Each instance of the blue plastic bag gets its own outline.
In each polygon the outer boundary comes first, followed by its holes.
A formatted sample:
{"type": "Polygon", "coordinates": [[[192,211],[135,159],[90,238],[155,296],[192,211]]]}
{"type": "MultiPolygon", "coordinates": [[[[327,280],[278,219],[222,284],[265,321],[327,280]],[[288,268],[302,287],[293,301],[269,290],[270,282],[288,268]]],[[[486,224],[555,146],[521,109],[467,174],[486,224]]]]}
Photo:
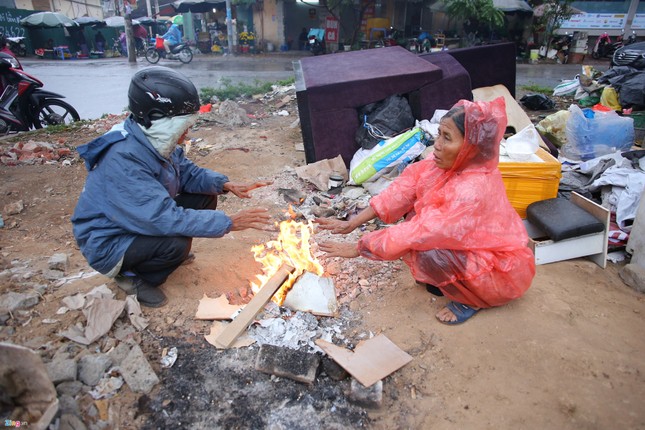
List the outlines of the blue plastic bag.
{"type": "Polygon", "coordinates": [[[589,109],[581,109],[576,105],[571,105],[568,109],[570,113],[566,126],[567,144],[560,149],[565,157],[575,161],[580,160],[584,161],[602,156],[607,154],[629,150],[634,142],[634,127],[632,118],[619,116],[615,111],[602,112],[589,109]]]}

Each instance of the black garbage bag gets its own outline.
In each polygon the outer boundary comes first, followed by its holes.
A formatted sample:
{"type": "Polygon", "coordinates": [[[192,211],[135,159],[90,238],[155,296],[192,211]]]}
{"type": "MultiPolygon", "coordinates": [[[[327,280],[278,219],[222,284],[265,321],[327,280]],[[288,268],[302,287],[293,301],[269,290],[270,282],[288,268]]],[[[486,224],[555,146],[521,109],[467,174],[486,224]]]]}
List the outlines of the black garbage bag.
{"type": "Polygon", "coordinates": [[[358,110],[360,124],[355,136],[356,142],[364,149],[368,150],[377,145],[379,141],[395,136],[415,126],[415,119],[407,99],[399,95],[393,95],[380,102],[365,105],[358,110]]]}
{"type": "Polygon", "coordinates": [[[520,101],[524,106],[530,110],[549,110],[555,108],[555,102],[543,94],[528,94],[521,97],[520,101]]]}

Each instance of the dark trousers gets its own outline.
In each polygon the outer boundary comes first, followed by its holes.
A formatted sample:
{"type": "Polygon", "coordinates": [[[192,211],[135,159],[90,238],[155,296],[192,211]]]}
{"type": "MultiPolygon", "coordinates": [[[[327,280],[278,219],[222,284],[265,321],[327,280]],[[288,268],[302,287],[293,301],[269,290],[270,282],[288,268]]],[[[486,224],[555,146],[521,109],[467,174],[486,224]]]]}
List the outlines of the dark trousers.
{"type": "MultiPolygon", "coordinates": [[[[153,286],[157,286],[163,284],[171,273],[179,267],[189,254],[192,244],[192,237],[174,236],[167,237],[161,236],[138,236],[126,251],[121,269],[121,273],[128,271],[132,272],[145,282],[153,286]]],[[[215,210],[217,206],[217,196],[193,194],[182,194],[175,198],[177,205],[185,208],[200,210],[204,209],[215,210]]]]}

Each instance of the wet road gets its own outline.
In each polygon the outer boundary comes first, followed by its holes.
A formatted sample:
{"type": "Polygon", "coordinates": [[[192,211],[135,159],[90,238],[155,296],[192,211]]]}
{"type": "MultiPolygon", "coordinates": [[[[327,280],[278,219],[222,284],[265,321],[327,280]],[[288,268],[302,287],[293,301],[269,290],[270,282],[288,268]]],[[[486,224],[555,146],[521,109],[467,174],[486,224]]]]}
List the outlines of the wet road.
{"type": "MultiPolygon", "coordinates": [[[[109,113],[121,113],[127,106],[127,89],[132,75],[138,70],[151,65],[144,59],[139,59],[136,64],[131,64],[124,58],[90,60],[53,60],[25,59],[21,60],[25,70],[44,82],[46,89],[66,96],[66,100],[77,109],[82,119],[95,119],[109,113]]],[[[292,62],[303,57],[297,52],[293,51],[289,53],[279,53],[251,56],[224,57],[220,56],[197,56],[189,65],[184,65],[177,61],[161,60],[159,64],[180,71],[188,76],[199,89],[206,87],[220,88],[224,79],[234,84],[245,82],[252,84],[257,81],[266,82],[273,82],[294,77],[292,62]]],[[[517,64],[517,86],[534,85],[553,88],[563,79],[572,79],[581,72],[581,64],[517,64]]],[[[608,69],[608,61],[594,64],[597,69],[602,72],[608,69]]]]}
{"type": "MultiPolygon", "coordinates": [[[[141,69],[152,66],[144,59],[139,59],[136,64],[131,64],[124,58],[80,60],[43,60],[30,58],[21,60],[24,70],[43,82],[45,89],[64,95],[66,100],[76,108],[82,119],[95,119],[109,113],[121,113],[127,106],[127,91],[132,75],[141,69]]],[[[189,77],[199,90],[206,87],[221,88],[223,80],[236,84],[243,82],[253,85],[256,81],[265,82],[274,82],[294,77],[292,62],[300,57],[296,55],[276,55],[237,57],[210,56],[196,57],[190,64],[184,65],[178,61],[162,60],[158,64],[180,71],[189,77]]]]}

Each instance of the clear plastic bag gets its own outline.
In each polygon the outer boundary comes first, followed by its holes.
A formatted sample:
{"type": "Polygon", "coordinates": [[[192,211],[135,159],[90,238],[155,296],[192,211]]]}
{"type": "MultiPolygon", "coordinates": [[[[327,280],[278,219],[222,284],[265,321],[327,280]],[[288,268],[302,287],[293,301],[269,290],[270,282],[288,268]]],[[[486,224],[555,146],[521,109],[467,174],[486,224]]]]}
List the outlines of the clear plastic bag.
{"type": "Polygon", "coordinates": [[[566,128],[567,144],[562,147],[562,153],[567,159],[584,161],[619,151],[625,151],[630,149],[634,141],[634,132],[633,119],[628,117],[622,117],[613,111],[602,112],[589,109],[581,109],[576,105],[570,105],[569,110],[570,114],[566,128]]]}

